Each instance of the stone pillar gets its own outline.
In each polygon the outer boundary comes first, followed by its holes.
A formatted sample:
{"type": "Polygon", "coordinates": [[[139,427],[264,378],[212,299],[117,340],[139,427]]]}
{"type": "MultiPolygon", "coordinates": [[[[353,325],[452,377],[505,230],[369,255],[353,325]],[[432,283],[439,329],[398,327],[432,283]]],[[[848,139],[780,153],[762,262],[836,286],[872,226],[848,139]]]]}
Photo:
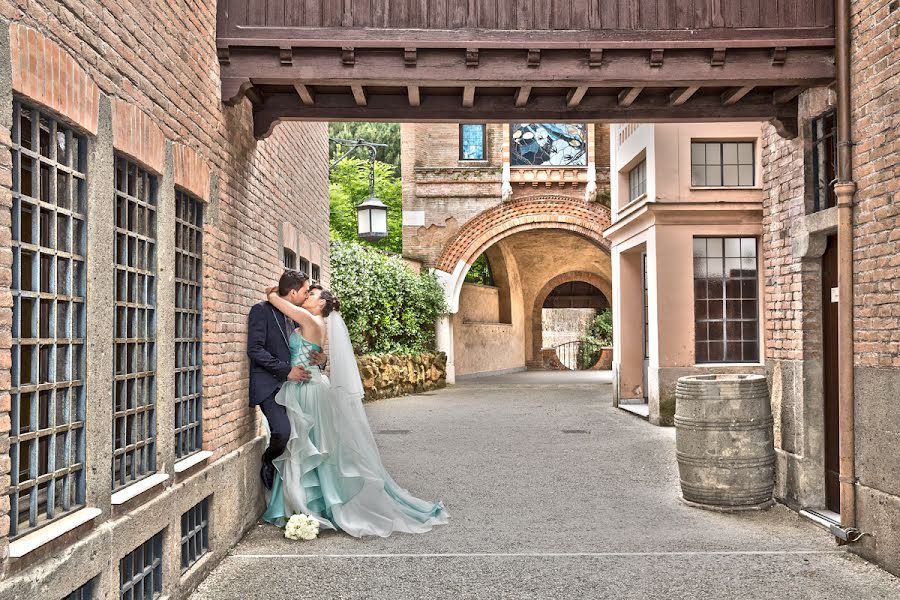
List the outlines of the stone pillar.
{"type": "Polygon", "coordinates": [[[436,325],[436,349],[445,353],[447,357],[446,372],[446,380],[448,384],[455,384],[455,366],[453,350],[453,337],[452,314],[444,314],[439,316],[436,325]]]}

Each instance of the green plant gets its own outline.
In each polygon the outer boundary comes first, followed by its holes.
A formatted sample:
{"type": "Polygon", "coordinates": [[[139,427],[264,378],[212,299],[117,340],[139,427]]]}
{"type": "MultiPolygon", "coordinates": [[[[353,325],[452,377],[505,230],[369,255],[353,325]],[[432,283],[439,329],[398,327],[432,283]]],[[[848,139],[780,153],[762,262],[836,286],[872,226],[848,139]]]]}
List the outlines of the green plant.
{"type": "MultiPolygon", "coordinates": [[[[401,146],[400,123],[360,122],[330,122],[329,127],[329,137],[347,140],[361,139],[373,143],[386,144],[388,148],[378,148],[377,158],[383,162],[389,164],[399,173],[400,166],[401,146]]],[[[331,144],[330,157],[331,162],[335,160],[346,151],[346,147],[342,150],[335,144],[331,144]]],[[[365,150],[357,150],[355,156],[367,156],[365,150]]]]}
{"type": "Polygon", "coordinates": [[[486,256],[482,254],[473,262],[465,278],[465,282],[493,286],[494,283],[490,266],[486,256]]]}
{"type": "MultiPolygon", "coordinates": [[[[369,196],[369,163],[366,159],[348,158],[337,165],[330,175],[330,222],[331,240],[358,241],[357,216],[356,206],[369,196]]],[[[379,242],[374,243],[362,242],[377,248],[396,253],[402,253],[402,192],[401,181],[391,165],[376,160],[375,165],[375,195],[388,206],[388,236],[379,242]]]]}
{"type": "Polygon", "coordinates": [[[429,272],[417,273],[398,257],[388,255],[358,243],[335,240],[331,244],[331,290],[341,299],[341,313],[347,325],[354,348],[358,354],[416,354],[433,350],[436,318],[447,310],[442,289],[436,278],[429,272]]]}
{"type": "Polygon", "coordinates": [[[579,339],[580,343],[576,360],[579,369],[586,369],[592,367],[599,359],[603,347],[612,346],[612,339],[613,327],[611,310],[607,308],[598,313],[591,322],[584,333],[579,339]]]}

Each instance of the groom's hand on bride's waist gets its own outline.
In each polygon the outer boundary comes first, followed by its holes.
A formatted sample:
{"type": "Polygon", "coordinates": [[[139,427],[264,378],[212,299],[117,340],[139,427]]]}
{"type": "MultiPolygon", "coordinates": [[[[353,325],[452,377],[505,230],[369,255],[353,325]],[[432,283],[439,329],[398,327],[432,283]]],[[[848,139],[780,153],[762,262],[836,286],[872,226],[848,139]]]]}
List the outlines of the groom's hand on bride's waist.
{"type": "Polygon", "coordinates": [[[324,353],[320,352],[312,351],[310,354],[310,364],[316,365],[320,367],[324,367],[327,362],[327,357],[324,353]]]}
{"type": "Polygon", "coordinates": [[[287,379],[291,381],[300,383],[308,381],[311,377],[310,372],[300,366],[294,366],[289,373],[287,379]]]}

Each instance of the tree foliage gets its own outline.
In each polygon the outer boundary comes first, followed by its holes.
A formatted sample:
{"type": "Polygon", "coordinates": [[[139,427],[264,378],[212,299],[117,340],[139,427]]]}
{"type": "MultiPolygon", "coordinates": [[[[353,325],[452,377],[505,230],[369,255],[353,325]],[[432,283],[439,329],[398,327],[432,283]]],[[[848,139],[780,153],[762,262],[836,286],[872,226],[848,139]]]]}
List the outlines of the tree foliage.
{"type": "Polygon", "coordinates": [[[347,325],[355,351],[359,354],[416,354],[433,350],[436,318],[447,310],[442,289],[436,278],[428,272],[417,273],[398,257],[388,255],[355,242],[331,241],[331,289],[341,300],[341,313],[347,325]]]}
{"type": "MultiPolygon", "coordinates": [[[[361,139],[369,142],[386,144],[387,148],[378,148],[377,159],[392,166],[399,174],[400,164],[400,123],[350,122],[330,122],[329,127],[329,136],[335,138],[349,140],[361,139]]],[[[346,148],[342,150],[332,143],[330,153],[332,162],[345,152],[346,148]]],[[[366,150],[360,149],[355,151],[353,157],[367,157],[366,150]]]]}
{"type": "Polygon", "coordinates": [[[493,286],[494,284],[491,268],[488,260],[485,254],[481,254],[472,264],[465,278],[465,282],[493,286]]]}
{"type": "MultiPolygon", "coordinates": [[[[353,242],[358,241],[357,215],[356,206],[369,196],[369,174],[370,168],[368,160],[353,158],[348,158],[337,165],[330,175],[330,226],[332,239],[353,242]]],[[[376,160],[375,165],[375,195],[388,206],[388,237],[375,243],[362,242],[380,249],[398,253],[402,253],[402,192],[401,181],[392,166],[376,160]]]]}

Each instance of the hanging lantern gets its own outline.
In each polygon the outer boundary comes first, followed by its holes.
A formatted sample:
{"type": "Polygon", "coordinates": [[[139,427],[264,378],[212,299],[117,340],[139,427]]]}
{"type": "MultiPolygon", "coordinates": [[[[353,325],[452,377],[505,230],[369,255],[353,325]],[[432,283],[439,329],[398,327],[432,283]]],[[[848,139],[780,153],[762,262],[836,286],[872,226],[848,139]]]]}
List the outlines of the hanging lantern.
{"type": "Polygon", "coordinates": [[[373,194],[357,206],[358,228],[358,237],[366,241],[375,242],[387,237],[388,233],[387,220],[387,213],[388,207],[376,197],[373,194]]]}

